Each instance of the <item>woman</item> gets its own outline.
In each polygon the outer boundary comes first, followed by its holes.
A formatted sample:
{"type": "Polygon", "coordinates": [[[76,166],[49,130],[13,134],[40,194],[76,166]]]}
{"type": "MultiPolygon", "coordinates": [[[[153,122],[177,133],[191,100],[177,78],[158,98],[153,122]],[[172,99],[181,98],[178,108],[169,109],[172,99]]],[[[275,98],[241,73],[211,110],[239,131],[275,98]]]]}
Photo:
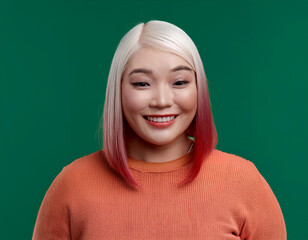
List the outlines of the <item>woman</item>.
{"type": "Polygon", "coordinates": [[[138,24],[123,37],[115,53],[109,74],[104,111],[103,126],[104,146],[102,150],[76,160],[64,168],[54,181],[44,197],[36,222],[33,239],[205,239],[209,240],[238,239],[270,240],[286,239],[285,223],[279,204],[267,182],[258,171],[253,163],[240,157],[216,150],[217,135],[213,121],[203,65],[195,45],[186,33],[170,23],[159,21],[151,21],[145,24],[138,24]]]}

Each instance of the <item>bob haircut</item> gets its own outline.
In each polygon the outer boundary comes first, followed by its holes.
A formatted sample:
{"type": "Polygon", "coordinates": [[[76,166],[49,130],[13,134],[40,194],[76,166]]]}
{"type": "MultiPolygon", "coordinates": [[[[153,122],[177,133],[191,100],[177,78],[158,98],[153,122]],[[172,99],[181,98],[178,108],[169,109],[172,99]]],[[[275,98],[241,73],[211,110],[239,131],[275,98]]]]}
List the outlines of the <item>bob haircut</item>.
{"type": "Polygon", "coordinates": [[[103,116],[103,125],[103,150],[106,158],[110,166],[117,172],[131,185],[136,188],[140,188],[140,186],[130,173],[127,161],[126,143],[127,141],[127,125],[122,112],[121,99],[121,85],[122,75],[128,62],[134,53],[144,47],[149,47],[175,54],[181,57],[187,61],[195,71],[197,90],[197,110],[196,115],[187,131],[188,135],[194,138],[194,149],[191,155],[193,162],[188,174],[178,186],[184,185],[194,180],[198,174],[202,164],[211,150],[215,148],[217,143],[217,134],[212,115],[206,79],[202,61],[195,45],[188,35],[182,30],[176,26],[167,22],[161,21],[153,20],[146,23],[141,23],[132,28],[121,40],[117,48],[113,58],[108,78],[103,116]]]}

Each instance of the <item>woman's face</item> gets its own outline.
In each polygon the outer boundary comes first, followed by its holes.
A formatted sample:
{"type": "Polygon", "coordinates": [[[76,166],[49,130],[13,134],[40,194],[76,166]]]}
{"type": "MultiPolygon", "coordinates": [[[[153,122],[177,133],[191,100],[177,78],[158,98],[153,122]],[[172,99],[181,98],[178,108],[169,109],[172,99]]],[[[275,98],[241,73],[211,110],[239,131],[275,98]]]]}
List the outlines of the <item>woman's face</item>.
{"type": "Polygon", "coordinates": [[[185,135],[185,132],[191,123],[196,113],[197,105],[197,90],[195,74],[187,61],[177,55],[151,48],[142,48],[135,53],[128,62],[125,72],[123,72],[121,89],[122,99],[122,107],[124,115],[129,125],[135,133],[135,137],[139,137],[149,143],[157,145],[165,145],[170,143],[185,135]]]}

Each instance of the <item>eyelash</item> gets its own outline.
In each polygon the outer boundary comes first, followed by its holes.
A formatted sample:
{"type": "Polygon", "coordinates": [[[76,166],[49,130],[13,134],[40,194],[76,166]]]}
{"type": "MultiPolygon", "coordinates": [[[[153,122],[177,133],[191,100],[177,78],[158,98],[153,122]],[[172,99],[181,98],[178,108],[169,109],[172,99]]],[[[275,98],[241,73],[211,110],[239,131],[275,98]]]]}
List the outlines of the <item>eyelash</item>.
{"type": "Polygon", "coordinates": [[[182,86],[187,84],[190,82],[183,80],[178,80],[180,81],[175,81],[177,82],[173,83],[173,85],[178,86],[182,86]],[[182,83],[180,84],[177,83],[182,83]]]}
{"type": "Polygon", "coordinates": [[[149,84],[145,82],[134,82],[136,83],[131,83],[133,86],[138,87],[145,87],[149,86],[149,84]]]}
{"type": "MultiPolygon", "coordinates": [[[[133,86],[138,87],[146,87],[150,86],[149,83],[143,82],[134,82],[136,83],[131,83],[133,86]]],[[[190,82],[184,80],[180,80],[175,82],[171,85],[178,86],[182,86],[187,84],[188,83],[190,82]]]]}

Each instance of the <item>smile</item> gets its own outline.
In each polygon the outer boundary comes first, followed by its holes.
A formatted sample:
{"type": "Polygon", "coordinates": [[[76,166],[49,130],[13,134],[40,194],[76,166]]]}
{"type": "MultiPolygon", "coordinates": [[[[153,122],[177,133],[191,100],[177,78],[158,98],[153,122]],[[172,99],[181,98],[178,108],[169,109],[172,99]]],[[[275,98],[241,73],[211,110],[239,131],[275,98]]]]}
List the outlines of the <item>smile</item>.
{"type": "Polygon", "coordinates": [[[156,122],[160,123],[169,122],[176,118],[176,115],[174,115],[172,116],[157,117],[151,116],[144,116],[145,119],[152,122],[156,122]]]}
{"type": "Polygon", "coordinates": [[[147,116],[143,116],[147,123],[151,125],[152,127],[159,128],[166,128],[172,125],[176,121],[176,117],[179,115],[149,115],[147,116]]]}

